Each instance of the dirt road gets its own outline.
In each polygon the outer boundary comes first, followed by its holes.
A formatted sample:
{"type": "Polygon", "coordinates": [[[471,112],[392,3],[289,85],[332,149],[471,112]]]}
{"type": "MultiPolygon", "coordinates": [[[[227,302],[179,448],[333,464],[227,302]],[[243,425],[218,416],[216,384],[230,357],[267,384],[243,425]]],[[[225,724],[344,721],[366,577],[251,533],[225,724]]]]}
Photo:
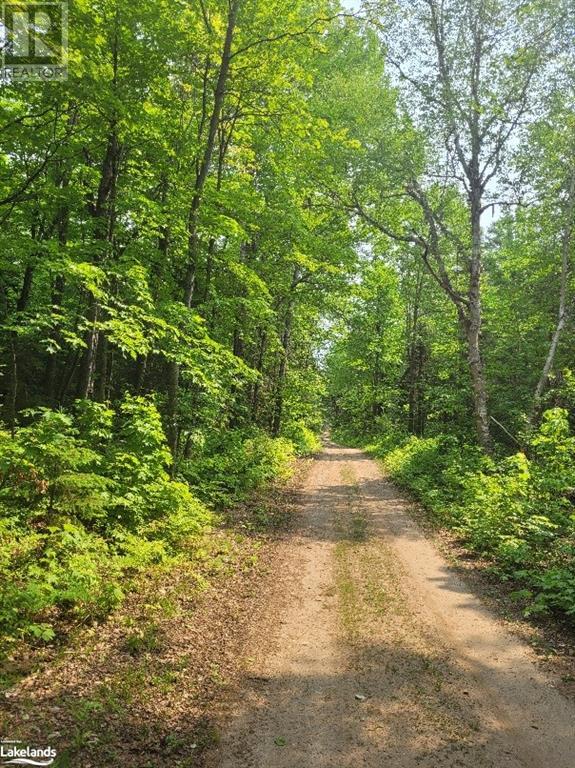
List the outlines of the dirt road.
{"type": "Polygon", "coordinates": [[[575,706],[563,698],[537,666],[531,650],[506,632],[459,579],[407,515],[407,502],[382,476],[376,464],[359,451],[329,446],[315,463],[305,489],[302,524],[290,555],[292,575],[273,609],[280,621],[271,637],[255,642],[239,689],[220,719],[221,742],[208,761],[218,768],[353,768],[360,766],[404,768],[572,768],[575,764],[575,706]]]}

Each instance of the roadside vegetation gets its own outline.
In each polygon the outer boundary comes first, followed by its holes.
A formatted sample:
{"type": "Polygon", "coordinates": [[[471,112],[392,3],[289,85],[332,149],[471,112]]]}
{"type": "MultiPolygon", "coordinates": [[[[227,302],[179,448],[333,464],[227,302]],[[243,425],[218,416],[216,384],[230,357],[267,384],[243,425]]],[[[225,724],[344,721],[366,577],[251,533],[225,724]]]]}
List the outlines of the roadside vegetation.
{"type": "Polygon", "coordinates": [[[391,450],[388,445],[368,445],[368,450],[383,459],[385,467],[397,482],[411,491],[433,515],[435,523],[453,528],[465,545],[477,553],[492,560],[494,571],[504,580],[511,580],[518,586],[510,595],[523,603],[527,615],[556,611],[571,618],[575,616],[575,535],[574,492],[575,438],[571,436],[566,409],[556,408],[544,412],[540,428],[530,439],[525,450],[495,459],[487,457],[473,446],[463,444],[452,436],[422,438],[410,437],[391,450]]]}
{"type": "MultiPolygon", "coordinates": [[[[272,438],[256,431],[228,433],[224,449],[220,444],[182,466],[178,480],[169,475],[171,459],[158,410],[148,398],[125,396],[115,409],[89,401],[76,401],[71,411],[44,409],[28,414],[29,424],[16,430],[13,436],[2,432],[0,502],[3,514],[0,523],[0,617],[3,629],[1,649],[5,654],[22,640],[49,642],[62,632],[103,618],[123,600],[142,572],[158,568],[164,572],[199,559],[198,550],[205,550],[206,536],[219,521],[219,513],[240,503],[267,484],[290,478],[296,456],[294,443],[285,438],[272,438]]],[[[301,452],[316,447],[309,434],[299,442],[301,452]]]]}

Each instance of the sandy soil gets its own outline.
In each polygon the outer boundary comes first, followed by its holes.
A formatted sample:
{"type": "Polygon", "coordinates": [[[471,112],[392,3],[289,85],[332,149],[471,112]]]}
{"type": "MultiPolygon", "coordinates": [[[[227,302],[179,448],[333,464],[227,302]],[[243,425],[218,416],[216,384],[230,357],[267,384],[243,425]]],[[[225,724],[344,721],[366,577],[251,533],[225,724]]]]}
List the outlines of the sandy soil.
{"type": "Polygon", "coordinates": [[[219,714],[220,743],[207,758],[210,768],[349,768],[359,766],[405,768],[573,768],[575,757],[575,706],[561,695],[552,676],[542,673],[530,648],[508,634],[455,574],[407,513],[407,501],[383,478],[376,464],[358,451],[329,445],[312,469],[304,492],[302,525],[290,545],[289,559],[282,562],[281,589],[274,594],[274,631],[268,621],[253,629],[241,681],[219,714]]]}

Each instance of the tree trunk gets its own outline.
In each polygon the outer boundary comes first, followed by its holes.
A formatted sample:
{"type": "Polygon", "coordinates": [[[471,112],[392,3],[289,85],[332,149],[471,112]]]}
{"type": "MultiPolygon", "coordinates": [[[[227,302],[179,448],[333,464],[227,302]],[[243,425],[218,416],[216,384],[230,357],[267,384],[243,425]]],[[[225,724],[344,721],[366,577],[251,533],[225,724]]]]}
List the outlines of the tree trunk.
{"type": "Polygon", "coordinates": [[[167,423],[167,437],[169,446],[174,459],[173,468],[175,468],[175,461],[178,450],[178,446],[179,432],[177,415],[179,376],[179,364],[175,361],[170,361],[167,372],[167,412],[168,416],[167,423]]]}
{"type": "MultiPolygon", "coordinates": [[[[109,122],[106,149],[102,163],[96,199],[90,207],[94,223],[94,240],[104,243],[112,243],[115,214],[114,207],[121,152],[118,134],[117,118],[112,116],[109,122]]],[[[95,297],[91,296],[88,312],[89,328],[85,339],[86,347],[81,364],[77,388],[77,397],[86,398],[93,391],[99,336],[98,326],[100,311],[99,303],[95,297]]],[[[117,83],[119,64],[119,16],[116,10],[114,25],[114,35],[112,47],[112,83],[114,90],[117,83]]],[[[104,253],[99,253],[96,257],[96,264],[103,259],[104,253]]]]}
{"type": "MultiPolygon", "coordinates": [[[[94,234],[95,240],[104,243],[111,243],[113,238],[114,220],[114,205],[121,150],[116,130],[116,124],[113,120],[107,143],[106,152],[103,160],[97,197],[92,209],[95,230],[94,234]]],[[[91,295],[87,316],[89,327],[85,339],[86,346],[81,363],[76,392],[78,398],[88,398],[93,392],[96,367],[96,357],[99,344],[99,330],[100,308],[99,301],[91,295]]],[[[100,254],[95,261],[100,261],[104,255],[100,254]]]]}
{"type": "Polygon", "coordinates": [[[426,351],[425,345],[421,336],[420,319],[420,306],[424,272],[418,267],[416,278],[415,291],[411,313],[408,311],[406,325],[406,335],[408,339],[407,356],[408,365],[407,376],[408,422],[408,432],[422,437],[424,431],[424,411],[421,399],[422,392],[421,381],[425,365],[426,351]]]}
{"type": "MultiPolygon", "coordinates": [[[[469,265],[468,310],[467,334],[468,356],[472,385],[474,414],[477,438],[480,446],[489,454],[492,447],[487,388],[481,351],[481,334],[482,316],[481,293],[482,248],[481,220],[483,185],[480,173],[480,143],[477,107],[474,104],[471,121],[471,130],[472,150],[468,173],[470,192],[471,255],[469,265]]],[[[477,87],[475,82],[471,90],[474,94],[477,87]]],[[[480,55],[479,43],[476,52],[476,57],[480,55]]],[[[479,59],[476,63],[477,72],[479,67],[479,59]]]]}
{"type": "Polygon", "coordinates": [[[479,308],[475,308],[468,319],[466,325],[466,334],[468,350],[468,359],[471,377],[475,423],[478,442],[487,453],[491,451],[491,438],[488,405],[487,389],[480,349],[480,321],[479,308]]]}
{"type": "Polygon", "coordinates": [[[99,302],[91,295],[87,316],[90,326],[85,338],[86,347],[81,361],[76,392],[76,397],[80,399],[86,399],[90,397],[93,391],[94,381],[94,376],[96,368],[96,360],[99,338],[98,321],[99,323],[100,309],[99,302]]]}
{"type": "Polygon", "coordinates": [[[554,363],[559,342],[567,320],[568,312],[568,294],[570,271],[570,249],[574,223],[573,222],[575,211],[575,168],[570,178],[566,211],[565,225],[563,229],[561,248],[561,268],[558,317],[546,359],[534,392],[532,412],[530,418],[530,424],[535,424],[539,417],[541,409],[543,395],[554,363]]]}
{"type": "Polygon", "coordinates": [[[138,355],[134,368],[133,387],[135,394],[140,394],[144,386],[144,382],[146,374],[148,361],[148,355],[138,355]]]}
{"type": "MultiPolygon", "coordinates": [[[[15,428],[16,416],[18,409],[18,397],[20,384],[19,377],[19,341],[18,334],[10,331],[9,338],[9,380],[8,389],[5,406],[5,419],[12,434],[15,428]]],[[[23,278],[22,285],[15,308],[17,317],[26,310],[30,296],[34,272],[34,266],[28,265],[25,270],[23,278]]]]}
{"type": "Polygon", "coordinates": [[[214,102],[204,151],[197,174],[188,219],[188,264],[184,284],[184,304],[190,308],[192,302],[195,286],[195,280],[199,250],[199,214],[205,185],[211,166],[224,99],[231,61],[231,50],[239,8],[240,0],[232,0],[229,10],[226,32],[214,98],[214,102]]]}
{"type": "MultiPolygon", "coordinates": [[[[48,356],[46,367],[46,389],[47,399],[51,407],[57,407],[56,385],[58,352],[54,352],[48,356]]],[[[62,250],[67,246],[68,238],[70,212],[68,203],[64,202],[59,208],[56,214],[54,223],[59,245],[62,250]]],[[[65,287],[65,279],[63,274],[57,274],[52,285],[51,308],[52,313],[56,308],[61,309],[65,287]]],[[[65,194],[68,189],[70,182],[70,174],[68,169],[60,167],[57,182],[59,187],[65,194]]],[[[53,337],[57,346],[61,346],[62,338],[60,323],[56,322],[53,331],[53,337]]],[[[75,112],[70,119],[70,124],[75,125],[78,116],[75,112]]]]}
{"type": "MultiPolygon", "coordinates": [[[[257,377],[259,378],[254,382],[251,399],[251,416],[253,423],[257,422],[258,411],[259,407],[259,399],[261,387],[261,377],[257,377]]],[[[267,341],[267,335],[265,331],[261,331],[260,334],[258,349],[257,358],[254,368],[261,374],[263,368],[263,364],[267,341]]]]}
{"type": "MultiPolygon", "coordinates": [[[[382,415],[383,410],[379,395],[379,388],[382,378],[380,355],[379,349],[376,349],[372,372],[372,393],[371,414],[374,420],[382,415]]],[[[375,332],[377,343],[380,340],[382,331],[380,323],[376,323],[375,332]]]]}
{"type": "Polygon", "coordinates": [[[103,403],[108,399],[108,391],[110,367],[109,365],[108,342],[106,336],[102,334],[99,339],[97,355],[98,359],[98,370],[97,385],[95,389],[95,398],[98,402],[103,403]]]}
{"type": "MultiPolygon", "coordinates": [[[[198,167],[188,218],[188,258],[183,287],[183,304],[190,309],[193,300],[196,283],[196,274],[200,249],[199,228],[199,216],[205,184],[210,170],[224,100],[231,61],[231,51],[239,8],[240,0],[232,0],[229,10],[226,32],[212,110],[204,152],[198,167]]],[[[180,369],[178,361],[171,361],[168,367],[167,407],[168,441],[172,456],[176,459],[178,444],[178,396],[180,369]]]]}
{"type": "Polygon", "coordinates": [[[280,359],[274,404],[274,408],[272,416],[271,431],[273,436],[277,437],[280,433],[283,414],[284,388],[287,371],[288,358],[290,345],[292,320],[292,309],[291,299],[285,317],[281,340],[282,350],[282,354],[280,359]]]}

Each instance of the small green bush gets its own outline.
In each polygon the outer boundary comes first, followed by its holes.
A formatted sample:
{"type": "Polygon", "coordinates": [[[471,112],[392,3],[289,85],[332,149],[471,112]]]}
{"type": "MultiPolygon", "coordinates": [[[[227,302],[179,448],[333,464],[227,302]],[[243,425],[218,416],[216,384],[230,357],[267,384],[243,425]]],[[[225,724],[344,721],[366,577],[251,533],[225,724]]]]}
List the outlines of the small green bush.
{"type": "Polygon", "coordinates": [[[147,510],[145,517],[150,521],[138,530],[139,535],[149,540],[160,540],[175,553],[189,542],[195,538],[213,522],[213,517],[206,508],[192,493],[186,484],[163,478],[155,483],[150,484],[146,490],[146,498],[147,510]]]}
{"type": "Polygon", "coordinates": [[[293,471],[295,452],[293,443],[284,437],[273,438],[258,430],[238,430],[228,432],[223,440],[207,441],[200,455],[183,463],[180,470],[183,477],[191,486],[202,500],[208,501],[220,508],[228,507],[246,498],[249,493],[274,479],[287,479],[293,471]]]}
{"type": "Polygon", "coordinates": [[[282,436],[291,441],[294,446],[296,453],[301,456],[309,456],[319,452],[322,446],[319,437],[302,421],[295,421],[285,425],[282,430],[282,436]]]}
{"type": "MultiPolygon", "coordinates": [[[[44,533],[34,533],[13,525],[10,531],[5,524],[0,530],[0,545],[4,551],[0,567],[2,576],[0,588],[0,618],[4,633],[12,638],[25,635],[39,636],[35,628],[40,625],[49,629],[56,610],[71,613],[82,619],[104,615],[119,602],[122,596],[120,567],[111,548],[104,540],[87,532],[82,525],[67,522],[58,527],[51,527],[44,533]]],[[[40,639],[51,639],[46,631],[40,639]]]]}

